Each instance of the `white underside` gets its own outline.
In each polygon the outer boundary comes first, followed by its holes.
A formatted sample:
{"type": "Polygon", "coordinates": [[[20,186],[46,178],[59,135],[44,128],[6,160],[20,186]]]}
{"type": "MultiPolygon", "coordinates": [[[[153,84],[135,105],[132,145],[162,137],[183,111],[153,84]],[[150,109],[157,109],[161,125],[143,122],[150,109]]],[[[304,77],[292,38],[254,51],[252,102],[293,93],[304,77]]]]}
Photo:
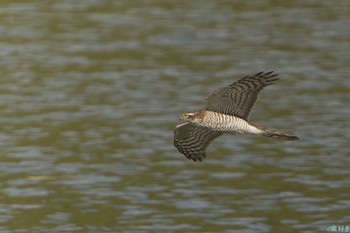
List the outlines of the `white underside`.
{"type": "Polygon", "coordinates": [[[246,121],[238,117],[233,116],[214,112],[208,111],[207,111],[205,116],[201,124],[201,125],[209,127],[221,132],[239,134],[262,134],[264,131],[250,124],[246,121]]]}

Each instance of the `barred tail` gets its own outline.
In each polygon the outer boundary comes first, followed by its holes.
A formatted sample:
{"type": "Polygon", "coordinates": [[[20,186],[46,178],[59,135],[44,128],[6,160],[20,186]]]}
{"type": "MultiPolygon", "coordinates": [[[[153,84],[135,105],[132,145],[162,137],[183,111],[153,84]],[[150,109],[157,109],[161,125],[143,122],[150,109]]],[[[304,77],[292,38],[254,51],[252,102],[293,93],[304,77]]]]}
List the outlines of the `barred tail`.
{"type": "Polygon", "coordinates": [[[262,131],[261,135],[268,137],[276,138],[286,140],[299,140],[300,138],[296,136],[279,132],[277,131],[270,130],[259,127],[262,131]]]}

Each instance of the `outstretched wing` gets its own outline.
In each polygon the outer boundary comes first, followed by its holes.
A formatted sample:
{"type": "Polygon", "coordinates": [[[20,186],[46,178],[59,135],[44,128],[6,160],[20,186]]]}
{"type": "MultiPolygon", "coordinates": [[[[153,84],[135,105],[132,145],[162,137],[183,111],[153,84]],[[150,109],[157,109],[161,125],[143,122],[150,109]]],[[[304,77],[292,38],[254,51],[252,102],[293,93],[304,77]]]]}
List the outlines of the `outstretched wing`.
{"type": "Polygon", "coordinates": [[[250,112],[256,101],[258,97],[259,92],[266,86],[273,84],[279,79],[275,76],[279,75],[272,72],[261,72],[251,76],[247,76],[237,81],[232,84],[222,88],[216,90],[208,95],[207,99],[208,103],[206,109],[212,111],[213,111],[225,114],[237,116],[243,119],[247,120],[250,112]]]}
{"type": "Polygon", "coordinates": [[[205,127],[200,126],[189,122],[184,123],[177,126],[174,133],[174,144],[178,151],[185,155],[189,159],[195,161],[202,161],[202,159],[206,157],[206,149],[211,142],[223,133],[218,132],[205,127]]]}

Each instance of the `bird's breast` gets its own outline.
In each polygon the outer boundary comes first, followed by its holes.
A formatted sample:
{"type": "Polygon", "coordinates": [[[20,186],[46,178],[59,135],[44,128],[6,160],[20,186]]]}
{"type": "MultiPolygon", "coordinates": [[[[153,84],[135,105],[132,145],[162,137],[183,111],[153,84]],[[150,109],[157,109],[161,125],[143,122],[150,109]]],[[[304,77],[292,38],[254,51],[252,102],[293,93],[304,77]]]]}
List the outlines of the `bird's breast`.
{"type": "Polygon", "coordinates": [[[210,111],[206,111],[206,114],[205,114],[201,124],[206,127],[211,128],[214,130],[229,133],[242,134],[246,133],[250,133],[250,124],[246,121],[238,117],[210,111]]]}

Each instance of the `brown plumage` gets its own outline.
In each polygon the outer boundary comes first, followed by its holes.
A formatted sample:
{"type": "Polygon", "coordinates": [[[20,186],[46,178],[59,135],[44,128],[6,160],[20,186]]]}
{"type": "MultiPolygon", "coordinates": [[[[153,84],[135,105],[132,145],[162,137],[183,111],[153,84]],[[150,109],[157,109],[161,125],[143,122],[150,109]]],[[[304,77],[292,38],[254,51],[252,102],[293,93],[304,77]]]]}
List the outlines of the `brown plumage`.
{"type": "Polygon", "coordinates": [[[248,116],[256,101],[261,90],[266,86],[274,84],[278,79],[272,71],[267,73],[261,72],[251,76],[247,76],[225,87],[216,90],[207,96],[207,108],[198,112],[192,112],[181,115],[181,119],[187,122],[177,125],[174,134],[174,144],[176,148],[188,158],[194,161],[200,161],[206,157],[206,149],[212,141],[224,133],[245,134],[254,134],[286,140],[296,140],[300,139],[296,136],[279,132],[254,125],[248,122],[248,116]]]}

